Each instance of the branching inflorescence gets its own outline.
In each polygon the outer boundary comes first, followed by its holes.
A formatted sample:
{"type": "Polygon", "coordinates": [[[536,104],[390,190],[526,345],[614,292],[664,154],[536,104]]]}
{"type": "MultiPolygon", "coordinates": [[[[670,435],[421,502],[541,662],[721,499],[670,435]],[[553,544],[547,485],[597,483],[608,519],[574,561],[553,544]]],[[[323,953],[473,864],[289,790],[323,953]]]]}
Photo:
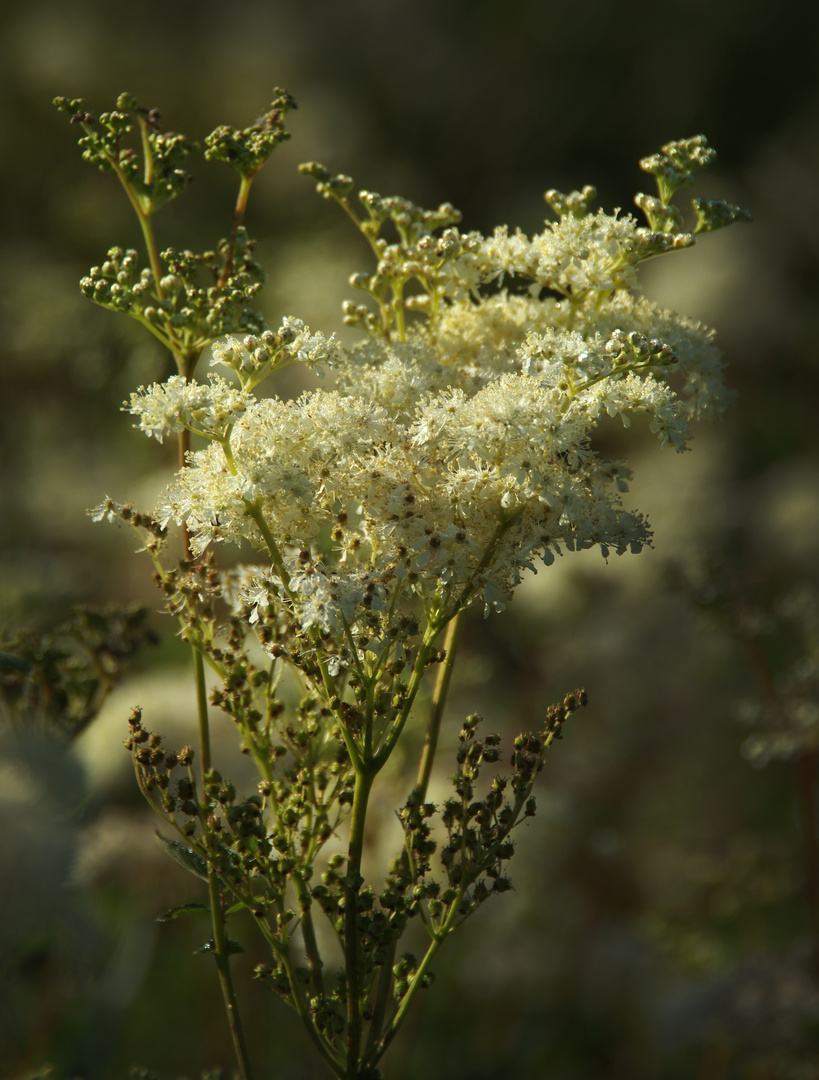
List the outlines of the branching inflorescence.
{"type": "Polygon", "coordinates": [[[594,189],[545,195],[557,218],[533,238],[501,226],[488,236],[458,230],[459,214],[449,203],[429,212],[404,199],[354,191],[354,182],[313,162],[301,167],[325,198],[339,202],[372,248],[375,267],[350,279],[368,300],[344,304],[344,322],[365,332],[362,342],[348,349],[290,317],[271,330],[250,305],[264,279],[243,225],[250,183],[285,132],[290,96],[279,90],[268,113],[250,129],[219,128],[205,140],[207,157],[229,163],[241,176],[231,235],[206,253],[157,251],[151,216],[188,183],[181,166],[194,147],[180,136],[161,133],[157,117],[123,95],[113,113],[93,116],[81,101],[57,100],[81,127],[84,158],[118,176],[144,228],[148,264],[117,248],[81,282],[85,296],[140,320],[175,355],[177,374],[133,394],[126,408],[149,437],[178,436],[183,465],[150,515],[108,500],[94,514],[123,521],[139,534],[171,613],[194,650],[201,746],[168,753],[135,710],[128,739],[140,786],[174,839],[162,842],[171,855],[208,883],[215,954],[241,1075],[251,1075],[233,984],[223,898],[250,912],[270,952],[255,974],[293,1006],[330,1071],[346,1080],[373,1078],[417,991],[431,982],[430,964],[444,940],[488,897],[508,890],[513,829],[535,812],[534,781],[566,718],[587,703],[583,690],[545,711],[538,731],[516,739],[503,776],[499,735],[477,736],[479,716],[466,718],[450,795],[441,806],[428,801],[428,789],[462,616],[475,603],[487,613],[503,608],[526,572],[566,551],[637,552],[652,539],[647,521],[621,504],[631,472],[598,452],[591,438],[603,419],[645,414],[662,444],[685,450],[692,418],[722,410],[727,396],[712,330],[649,302],[636,288],[640,263],[694,243],[694,235],[749,216],[724,202],[695,200],[696,227],[689,233],[671,197],[714,157],[702,136],[669,144],[640,165],[657,180],[657,195],[635,197],[647,225],[628,214],[593,211],[594,189]],[[398,814],[406,843],[385,875],[368,882],[362,871],[365,823],[372,787],[409,723],[418,724],[422,699],[428,714],[418,773],[398,814]],[[217,679],[210,699],[229,716],[259,771],[258,790],[243,794],[214,768],[210,758],[205,665],[217,679]],[[334,384],[289,400],[254,393],[261,382],[293,362],[332,372],[334,384]],[[221,572],[213,555],[219,543],[251,545],[251,563],[221,572]],[[398,950],[411,922],[423,924],[429,943],[420,958],[398,950]],[[316,929],[317,915],[330,922],[339,963],[322,954],[316,929]],[[166,539],[171,526],[182,527],[186,557],[169,566],[166,539]],[[194,367],[208,345],[216,372],[194,381],[194,367]],[[142,159],[126,140],[137,133],[142,159]]]}

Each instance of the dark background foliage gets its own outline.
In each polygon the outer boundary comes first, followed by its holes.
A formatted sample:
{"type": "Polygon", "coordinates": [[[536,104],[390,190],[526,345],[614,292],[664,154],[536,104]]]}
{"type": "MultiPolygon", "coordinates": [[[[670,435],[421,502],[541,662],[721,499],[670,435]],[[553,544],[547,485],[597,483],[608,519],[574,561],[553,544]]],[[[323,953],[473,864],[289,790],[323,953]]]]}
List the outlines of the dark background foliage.
{"type": "MultiPolygon", "coordinates": [[[[316,329],[335,330],[349,272],[366,267],[366,251],[335,208],[318,199],[296,163],[315,158],[368,188],[432,206],[447,199],[464,211],[464,226],[486,229],[501,221],[533,231],[545,215],[540,192],[596,184],[602,206],[626,209],[645,181],[635,162],[669,139],[705,132],[720,157],[695,193],[722,196],[753,209],[755,220],[648,269],[648,295],[717,326],[738,399],[725,424],[702,431],[683,460],[655,450],[638,430],[635,499],[656,526],[656,550],[631,561],[569,557],[528,584],[505,615],[470,625],[451,720],[476,707],[506,733],[537,724],[547,702],[584,683],[592,703],[555,750],[542,779],[539,818],[520,835],[514,894],[497,899],[441,954],[437,980],[388,1064],[390,1080],[427,1076],[461,1080],[672,1080],[819,1076],[819,998],[803,850],[805,774],[814,764],[810,707],[792,760],[754,769],[734,702],[755,696],[767,672],[814,671],[819,643],[769,615],[782,596],[817,585],[817,253],[819,249],[819,44],[808,3],[683,0],[678,4],[469,0],[145,3],[31,2],[5,14],[2,42],[2,358],[0,631],[49,628],[77,602],[157,601],[129,538],[90,522],[83,511],[106,495],[149,503],[174,455],[137,435],[118,408],[132,388],[162,375],[164,360],[138,329],[82,300],[75,282],[113,244],[138,246],[137,228],[115,182],[80,163],[73,131],[50,103],[55,94],[85,97],[92,109],[110,108],[121,89],[160,109],[166,126],[200,139],[218,123],[249,124],[281,84],[297,97],[292,141],[279,149],[254,188],[248,224],[270,276],[262,307],[271,322],[296,313],[316,329]],[[690,573],[708,560],[694,597],[666,567],[674,559],[690,573]]],[[[192,920],[156,927],[154,916],[197,890],[155,847],[118,742],[131,704],[177,718],[186,711],[180,649],[158,616],[163,645],[135,663],[132,679],[69,753],[20,725],[4,730],[0,793],[0,1075],[16,1078],[50,1061],[57,1075],[116,1080],[138,1061],[169,1078],[230,1060],[215,978],[206,958],[190,956],[207,931],[192,920]]],[[[203,249],[227,231],[234,188],[230,170],[202,164],[190,191],[157,219],[161,243],[203,249]]],[[[259,1076],[288,1080],[316,1075],[309,1048],[285,1012],[248,981],[245,996],[259,1076]]],[[[404,793],[382,792],[385,818],[404,793]]]]}

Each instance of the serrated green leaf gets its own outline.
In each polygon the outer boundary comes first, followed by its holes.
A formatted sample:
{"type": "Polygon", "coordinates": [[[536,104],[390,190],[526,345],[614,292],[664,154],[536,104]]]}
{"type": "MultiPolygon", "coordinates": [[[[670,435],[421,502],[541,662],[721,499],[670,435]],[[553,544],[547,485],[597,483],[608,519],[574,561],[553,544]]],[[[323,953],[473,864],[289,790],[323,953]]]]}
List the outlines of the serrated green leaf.
{"type": "MultiPolygon", "coordinates": [[[[232,939],[227,938],[226,943],[227,951],[228,955],[237,955],[245,952],[244,946],[240,943],[232,939]]],[[[213,939],[210,939],[195,950],[195,954],[200,954],[215,953],[216,949],[213,939]]]]}
{"type": "Polygon", "coordinates": [[[170,921],[184,915],[192,914],[198,911],[209,911],[210,909],[208,905],[196,902],[189,902],[173,907],[166,911],[161,915],[156,917],[156,922],[165,922],[170,921]]]}

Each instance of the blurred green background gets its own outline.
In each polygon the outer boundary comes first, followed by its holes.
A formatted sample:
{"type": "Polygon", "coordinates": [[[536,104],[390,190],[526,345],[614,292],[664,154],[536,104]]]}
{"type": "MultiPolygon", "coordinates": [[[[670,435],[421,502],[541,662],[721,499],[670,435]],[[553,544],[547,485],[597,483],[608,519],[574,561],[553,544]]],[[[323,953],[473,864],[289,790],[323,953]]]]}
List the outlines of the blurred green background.
{"type": "MultiPolygon", "coordinates": [[[[647,294],[717,327],[738,400],[725,423],[700,430],[692,453],[678,459],[637,430],[621,447],[635,462],[634,500],[655,525],[656,550],[604,563],[597,554],[572,555],[528,582],[506,614],[469,625],[441,772],[463,713],[479,708],[491,726],[511,733],[537,724],[546,703],[583,684],[592,700],[543,770],[537,819],[520,832],[512,893],[488,905],[441,955],[436,981],[387,1063],[389,1080],[805,1080],[819,1076],[819,993],[816,930],[809,899],[811,790],[819,735],[817,368],[819,216],[819,44],[813,3],[684,0],[670,8],[647,3],[456,0],[309,2],[181,0],[126,4],[32,1],[5,12],[0,51],[2,183],[0,632],[52,627],[77,603],[158,602],[130,538],[85,516],[106,494],[148,506],[173,464],[173,449],[145,441],[118,408],[133,388],[163,375],[165,360],[140,329],[82,299],[76,282],[114,244],[138,246],[137,226],[115,181],[80,163],[75,132],[50,104],[56,94],[86,98],[91,109],[110,109],[122,89],[162,111],[164,126],[200,139],[219,123],[246,126],[266,107],[272,85],[286,86],[300,103],[285,143],[255,185],[247,224],[270,276],[261,305],[271,324],[291,313],[324,331],[338,330],[348,274],[367,266],[365,245],[295,167],[314,158],[372,190],[462,208],[465,228],[540,227],[543,189],[597,185],[601,205],[626,209],[647,183],[636,162],[669,139],[705,132],[720,158],[692,194],[723,197],[752,209],[756,220],[646,269],[647,294]]],[[[121,743],[129,708],[141,703],[151,724],[183,739],[189,705],[183,654],[159,615],[160,648],[144,650],[95,723],[67,750],[37,730],[3,718],[0,743],[0,1077],[18,1079],[50,1062],[55,1077],[118,1080],[137,1062],[170,1079],[231,1061],[215,976],[207,958],[190,956],[208,930],[192,920],[158,926],[154,917],[198,888],[156,846],[121,743]]],[[[251,941],[237,968],[260,1077],[290,1080],[321,1075],[290,1015],[247,976],[257,959],[251,941]]],[[[230,169],[195,164],[192,189],[156,219],[161,243],[202,250],[227,232],[235,191],[230,169]]],[[[405,793],[382,789],[384,818],[405,793]]]]}

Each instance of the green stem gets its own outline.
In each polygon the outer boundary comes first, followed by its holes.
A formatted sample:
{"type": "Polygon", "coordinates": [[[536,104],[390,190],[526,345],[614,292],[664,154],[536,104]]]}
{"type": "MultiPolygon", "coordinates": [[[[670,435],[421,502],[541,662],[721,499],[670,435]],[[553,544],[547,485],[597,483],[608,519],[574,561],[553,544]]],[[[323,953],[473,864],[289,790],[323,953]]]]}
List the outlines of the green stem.
{"type": "Polygon", "coordinates": [[[383,1055],[398,1031],[417,992],[421,987],[425,976],[439,948],[447,936],[455,929],[458,911],[466,890],[462,885],[450,907],[447,918],[436,933],[427,950],[389,1026],[367,1060],[367,1064],[375,1064],[383,1055]]]}
{"type": "MultiPolygon", "coordinates": [[[[120,183],[138,219],[154,281],[154,289],[157,300],[161,303],[164,299],[164,294],[161,284],[162,272],[156,240],[151,221],[152,213],[149,198],[142,199],[134,190],[115,156],[107,155],[107,159],[120,183]]],[[[197,350],[193,356],[186,353],[176,340],[173,330],[169,330],[170,341],[160,338],[172,353],[179,373],[189,378],[201,350],[197,350]]],[[[140,119],[140,124],[144,166],[144,181],[146,188],[150,186],[153,176],[153,157],[145,123],[140,119]]],[[[145,319],[139,319],[153,333],[157,333],[145,319]]]]}
{"type": "Polygon", "coordinates": [[[254,176],[241,175],[240,187],[234,212],[234,216],[231,234],[226,252],[224,265],[217,282],[217,288],[224,288],[231,275],[234,257],[236,237],[245,215],[251,184],[254,176]]]}
{"type": "Polygon", "coordinates": [[[393,940],[388,948],[381,968],[373,1010],[373,1018],[370,1025],[364,1052],[364,1061],[370,1061],[381,1036],[393,979],[393,968],[397,946],[397,942],[393,940]]]}
{"type": "Polygon", "coordinates": [[[382,257],[375,239],[368,230],[363,227],[364,223],[356,214],[346,197],[342,198],[336,196],[336,200],[354,223],[369,244],[375,256],[377,261],[382,257]]]}
{"type": "Polygon", "coordinates": [[[207,691],[205,678],[204,661],[202,654],[198,649],[192,646],[195,685],[196,687],[198,727],[200,747],[200,757],[202,788],[204,793],[205,778],[211,767],[211,756],[207,691]]]}
{"type": "Polygon", "coordinates": [[[320,996],[324,995],[324,988],[322,970],[323,964],[317,943],[311,909],[310,893],[308,887],[302,879],[294,875],[294,881],[300,907],[302,933],[311,974],[314,992],[320,996]]]}
{"type": "Polygon", "coordinates": [[[232,476],[237,476],[238,472],[235,461],[230,440],[233,427],[231,424],[222,438],[218,440],[221,446],[230,472],[232,476]]]}
{"type": "MultiPolygon", "coordinates": [[[[422,801],[426,798],[437,746],[441,722],[449,689],[464,616],[463,610],[449,622],[443,646],[446,652],[446,658],[438,673],[433,691],[429,715],[415,788],[422,801]]],[[[365,1054],[367,1061],[380,1037],[388,1002],[397,942],[393,941],[388,950],[381,970],[365,1054]]],[[[408,858],[406,848],[402,853],[402,861],[407,862],[408,858]]]]}
{"type": "MultiPolygon", "coordinates": [[[[160,303],[166,298],[161,284],[162,270],[150,212],[146,213],[136,200],[131,200],[138,218],[154,280],[154,290],[157,299],[160,303]]],[[[179,374],[189,380],[201,352],[201,348],[191,351],[187,350],[180,344],[172,327],[169,326],[167,347],[173,356],[179,374]]]]}
{"type": "MultiPolygon", "coordinates": [[[[209,862],[208,869],[208,886],[214,945],[214,953],[226,1012],[241,1080],[252,1080],[252,1073],[249,1062],[247,1047],[230,969],[230,960],[224,924],[218,878],[209,862]]],[[[206,777],[211,767],[211,753],[207,691],[203,655],[200,650],[192,646],[200,752],[200,765],[202,796],[204,801],[206,777]]],[[[186,456],[190,446],[190,434],[186,429],[179,435],[179,449],[181,468],[186,467],[186,456]]],[[[186,527],[183,531],[183,542],[185,557],[191,559],[190,536],[186,527]]]]}
{"type": "Polygon", "coordinates": [[[404,312],[403,291],[403,283],[393,285],[394,300],[393,307],[400,342],[406,342],[406,325],[404,312]]]}
{"type": "Polygon", "coordinates": [[[162,272],[155,235],[151,222],[151,214],[144,212],[137,202],[132,203],[136,210],[152,273],[154,277],[154,287],[158,301],[164,300],[164,293],[161,286],[162,272]]]}
{"type": "Polygon", "coordinates": [[[434,648],[434,642],[446,621],[427,624],[424,638],[417,654],[404,704],[391,730],[373,759],[377,771],[381,769],[392,753],[409,716],[416,695],[427,668],[429,660],[434,648]]]}
{"type": "MultiPolygon", "coordinates": [[[[208,885],[210,908],[213,931],[214,951],[221,988],[241,1080],[252,1080],[247,1048],[230,970],[230,958],[225,929],[217,871],[208,863],[208,885]]],[[[211,767],[211,756],[208,713],[207,691],[202,653],[194,648],[193,655],[196,688],[200,749],[200,761],[202,797],[205,801],[206,777],[211,767]]]]}
{"type": "Polygon", "coordinates": [[[415,789],[420,795],[421,801],[425,799],[431,775],[444,710],[451,682],[452,674],[465,612],[461,610],[448,624],[443,644],[443,648],[446,654],[444,662],[439,669],[433,691],[430,710],[415,789]]]}
{"type": "Polygon", "coordinates": [[[370,766],[357,773],[352,812],[345,887],[345,929],[344,940],[347,982],[347,1071],[346,1080],[357,1080],[362,1033],[361,992],[359,964],[359,931],[357,903],[361,880],[361,868],[367,807],[376,771],[370,766]]]}
{"type": "Polygon", "coordinates": [[[339,1080],[345,1080],[346,1072],[343,1064],[325,1041],[313,1023],[308,1005],[304,999],[304,994],[290,956],[289,948],[281,943],[263,920],[258,920],[257,924],[275,956],[279,959],[283,966],[291,989],[290,1002],[321,1057],[339,1080]]]}
{"type": "Polygon", "coordinates": [[[218,879],[214,871],[209,866],[208,879],[208,887],[214,937],[214,953],[235,1054],[241,1080],[252,1080],[252,1072],[235,992],[230,971],[229,951],[221,905],[221,898],[218,879]]]}
{"type": "Polygon", "coordinates": [[[248,515],[253,519],[260,531],[267,546],[274,566],[288,595],[292,598],[292,594],[289,588],[290,574],[285,568],[282,554],[265,520],[260,507],[257,503],[246,502],[248,515]]]}

